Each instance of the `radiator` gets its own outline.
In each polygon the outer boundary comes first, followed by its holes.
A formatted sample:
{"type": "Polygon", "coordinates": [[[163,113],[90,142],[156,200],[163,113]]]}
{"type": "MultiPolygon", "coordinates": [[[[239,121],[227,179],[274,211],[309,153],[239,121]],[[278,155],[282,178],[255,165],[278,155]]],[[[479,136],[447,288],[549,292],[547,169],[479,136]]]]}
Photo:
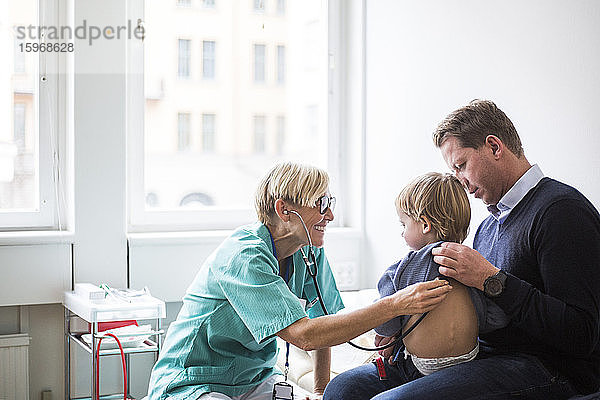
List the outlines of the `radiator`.
{"type": "Polygon", "coordinates": [[[29,370],[28,365],[29,361],[29,357],[28,353],[30,338],[27,334],[17,334],[13,335],[0,335],[0,400],[29,400],[29,370]]]}

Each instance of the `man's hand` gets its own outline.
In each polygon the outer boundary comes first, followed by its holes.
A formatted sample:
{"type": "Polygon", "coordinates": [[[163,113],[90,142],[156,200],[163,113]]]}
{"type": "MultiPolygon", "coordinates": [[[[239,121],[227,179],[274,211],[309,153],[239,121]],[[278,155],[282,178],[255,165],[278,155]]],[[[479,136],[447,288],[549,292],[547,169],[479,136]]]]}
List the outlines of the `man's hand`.
{"type": "MultiPolygon", "coordinates": [[[[392,346],[385,349],[378,351],[379,355],[388,360],[388,362],[391,366],[394,362],[393,357],[394,353],[393,353],[395,346],[392,346]]],[[[396,337],[386,337],[376,334],[375,337],[374,343],[376,347],[383,346],[387,344],[396,339],[396,337]]]]}
{"type": "Polygon", "coordinates": [[[497,273],[500,270],[490,263],[477,251],[461,244],[450,242],[444,242],[438,247],[432,249],[433,259],[436,263],[440,264],[439,273],[454,279],[466,285],[482,290],[484,281],[489,277],[497,273]]]}

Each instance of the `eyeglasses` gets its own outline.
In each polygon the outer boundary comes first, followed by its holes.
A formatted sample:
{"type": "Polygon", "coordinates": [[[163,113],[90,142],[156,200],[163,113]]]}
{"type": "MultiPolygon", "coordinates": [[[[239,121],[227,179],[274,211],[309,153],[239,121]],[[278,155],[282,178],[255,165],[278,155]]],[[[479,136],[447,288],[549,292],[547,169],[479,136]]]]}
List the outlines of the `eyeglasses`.
{"type": "Polygon", "coordinates": [[[332,212],[334,211],[336,203],[336,198],[332,196],[326,194],[319,198],[316,204],[318,207],[319,205],[319,211],[321,215],[325,214],[326,213],[328,208],[330,208],[332,212]]]}

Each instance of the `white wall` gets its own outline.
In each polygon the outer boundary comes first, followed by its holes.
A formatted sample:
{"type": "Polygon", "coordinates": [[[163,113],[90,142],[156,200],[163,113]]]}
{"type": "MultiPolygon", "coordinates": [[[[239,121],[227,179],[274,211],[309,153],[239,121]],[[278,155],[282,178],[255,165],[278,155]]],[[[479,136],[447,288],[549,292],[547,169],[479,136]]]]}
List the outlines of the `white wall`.
{"type": "MultiPolygon", "coordinates": [[[[367,83],[366,224],[370,262],[363,273],[365,286],[376,284],[379,273],[407,250],[403,245],[393,205],[394,197],[404,184],[414,176],[431,170],[448,171],[430,137],[434,128],[448,113],[476,98],[492,99],[511,119],[519,132],[529,161],[540,165],[545,174],[573,185],[585,194],[596,206],[600,208],[600,158],[596,150],[600,147],[600,120],[597,112],[600,102],[600,3],[594,0],[545,0],[525,1],[434,0],[422,1],[368,0],[367,5],[367,83]]],[[[486,213],[478,203],[473,220],[478,223],[486,213]]]]}

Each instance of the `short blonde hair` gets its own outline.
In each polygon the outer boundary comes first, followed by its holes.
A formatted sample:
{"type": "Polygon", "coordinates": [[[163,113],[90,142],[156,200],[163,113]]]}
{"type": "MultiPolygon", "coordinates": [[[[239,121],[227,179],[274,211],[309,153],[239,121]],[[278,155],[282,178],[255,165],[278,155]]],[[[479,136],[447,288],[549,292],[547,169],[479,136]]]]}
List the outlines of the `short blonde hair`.
{"type": "Polygon", "coordinates": [[[465,190],[458,179],[454,175],[431,172],[416,178],[401,190],[395,201],[396,208],[398,213],[403,212],[418,222],[424,216],[430,220],[433,230],[437,236],[438,240],[451,241],[461,243],[467,238],[471,216],[471,210],[468,198],[465,190]]]}
{"type": "Polygon", "coordinates": [[[275,165],[262,179],[257,189],[255,197],[255,206],[258,218],[262,223],[266,224],[273,223],[273,218],[275,214],[275,201],[279,199],[286,201],[298,206],[314,207],[320,196],[326,192],[329,186],[329,175],[323,170],[313,166],[291,162],[286,162],[275,165]]]}

